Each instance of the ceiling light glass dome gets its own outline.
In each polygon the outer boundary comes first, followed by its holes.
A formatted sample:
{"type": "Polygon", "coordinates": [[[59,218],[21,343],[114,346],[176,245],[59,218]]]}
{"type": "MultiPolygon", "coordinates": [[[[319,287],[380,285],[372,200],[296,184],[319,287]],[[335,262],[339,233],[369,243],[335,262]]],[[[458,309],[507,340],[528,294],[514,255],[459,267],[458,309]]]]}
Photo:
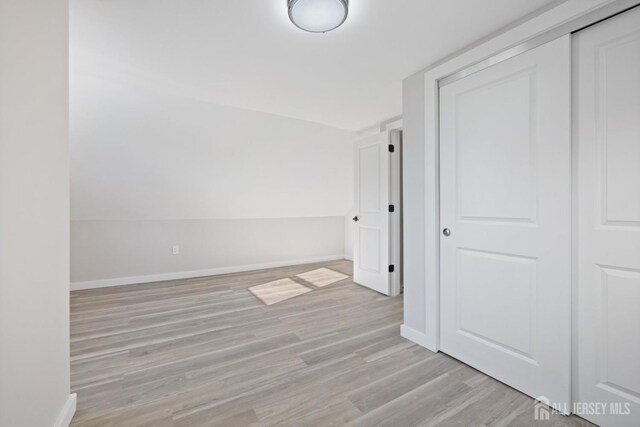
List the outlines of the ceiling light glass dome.
{"type": "Polygon", "coordinates": [[[288,0],[289,16],[292,22],[301,29],[309,32],[322,33],[334,30],[344,23],[348,15],[348,0],[288,0]]]}

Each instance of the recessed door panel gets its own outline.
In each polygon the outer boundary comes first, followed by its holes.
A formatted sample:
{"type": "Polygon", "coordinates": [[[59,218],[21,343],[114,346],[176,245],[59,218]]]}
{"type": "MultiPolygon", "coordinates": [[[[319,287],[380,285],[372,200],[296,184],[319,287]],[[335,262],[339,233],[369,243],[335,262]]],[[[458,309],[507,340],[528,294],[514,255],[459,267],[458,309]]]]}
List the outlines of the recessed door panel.
{"type": "Polygon", "coordinates": [[[379,213],[381,209],[381,199],[382,199],[380,182],[382,170],[381,147],[378,145],[367,145],[359,149],[359,189],[360,213],[379,213]]]}
{"type": "Polygon", "coordinates": [[[640,31],[616,40],[612,40],[597,49],[596,86],[599,90],[598,95],[599,118],[600,125],[598,142],[600,146],[602,174],[603,205],[605,223],[633,223],[640,227],[640,143],[633,144],[629,141],[640,141],[640,122],[638,114],[640,110],[640,31]]]}
{"type": "Polygon", "coordinates": [[[612,388],[629,400],[640,400],[640,309],[640,271],[626,270],[611,268],[601,268],[600,287],[602,299],[600,315],[601,331],[602,332],[599,351],[602,356],[599,367],[600,375],[599,381],[602,385],[612,388]],[[636,336],[625,336],[619,331],[627,331],[631,325],[636,336]]]}
{"type": "Polygon", "coordinates": [[[381,232],[380,227],[364,226],[359,226],[359,237],[360,254],[357,263],[359,269],[368,272],[378,274],[381,272],[381,258],[380,236],[381,232]]]}
{"type": "Polygon", "coordinates": [[[462,361],[534,397],[544,396],[557,403],[570,403],[571,281],[571,237],[570,39],[566,36],[449,84],[440,89],[440,223],[449,232],[441,234],[440,325],[441,349],[462,361]]]}
{"type": "Polygon", "coordinates": [[[461,219],[479,220],[534,221],[535,211],[535,150],[531,121],[534,105],[532,86],[535,76],[535,69],[527,69],[512,75],[506,75],[466,92],[458,94],[455,107],[457,114],[456,140],[458,157],[459,207],[461,219]]]}
{"type": "Polygon", "coordinates": [[[499,350],[509,353],[514,353],[535,362],[533,337],[535,329],[536,260],[532,258],[463,249],[458,249],[458,281],[459,297],[457,310],[458,316],[458,324],[456,328],[460,333],[474,337],[499,350]]]}

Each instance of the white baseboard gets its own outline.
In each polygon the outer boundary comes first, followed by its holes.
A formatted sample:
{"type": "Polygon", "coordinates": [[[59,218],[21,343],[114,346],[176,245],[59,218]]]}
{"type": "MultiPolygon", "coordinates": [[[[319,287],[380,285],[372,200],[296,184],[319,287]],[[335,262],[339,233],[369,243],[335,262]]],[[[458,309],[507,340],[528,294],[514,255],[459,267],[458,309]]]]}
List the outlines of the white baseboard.
{"type": "Polygon", "coordinates": [[[70,394],[55,422],[54,427],[67,427],[69,426],[76,411],[77,399],[77,394],[73,393],[74,394],[70,394]]]}
{"type": "Polygon", "coordinates": [[[189,271],[138,276],[116,278],[99,280],[72,282],[70,287],[72,291],[136,284],[157,282],[211,276],[234,273],[297,265],[331,261],[345,259],[344,254],[319,257],[255,264],[189,271]]]}
{"type": "Polygon", "coordinates": [[[433,339],[426,334],[415,330],[403,324],[400,330],[401,336],[421,346],[426,348],[431,351],[438,352],[439,350],[433,339]]]}

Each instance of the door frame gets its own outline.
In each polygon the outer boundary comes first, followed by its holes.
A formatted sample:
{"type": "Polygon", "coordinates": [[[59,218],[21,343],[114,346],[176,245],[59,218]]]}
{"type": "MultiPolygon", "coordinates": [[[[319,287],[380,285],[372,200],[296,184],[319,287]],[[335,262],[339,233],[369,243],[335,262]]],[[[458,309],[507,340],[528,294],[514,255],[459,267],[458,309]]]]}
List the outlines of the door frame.
{"type": "MultiPolygon", "coordinates": [[[[440,184],[439,91],[440,87],[473,73],[501,62],[567,34],[571,34],[640,5],[640,0],[613,0],[604,2],[594,8],[580,11],[574,11],[568,20],[564,15],[568,11],[556,11],[553,22],[540,23],[541,27],[528,35],[519,35],[516,40],[504,40],[509,31],[497,36],[485,44],[490,45],[495,41],[507,46],[501,49],[497,46],[489,47],[483,51],[475,48],[468,52],[463,53],[451,60],[427,70],[424,74],[424,112],[423,132],[424,142],[425,191],[424,278],[424,297],[425,317],[424,332],[414,330],[402,324],[401,335],[435,352],[440,351],[440,193],[440,184]]],[[[542,18],[545,14],[551,14],[562,6],[540,14],[537,18],[542,18]]],[[[572,307],[575,300],[574,282],[572,283],[572,307]]],[[[579,7],[576,2],[568,1],[574,9],[579,7]]],[[[572,277],[576,270],[572,262],[572,277]]],[[[572,243],[576,235],[572,233],[572,243]]],[[[572,321],[572,329],[576,328],[572,321]]]]}
{"type": "Polygon", "coordinates": [[[390,196],[389,203],[394,206],[394,211],[389,218],[390,224],[389,229],[390,233],[389,240],[389,255],[390,263],[396,267],[390,278],[390,296],[397,296],[401,294],[403,283],[403,239],[402,218],[403,214],[402,191],[403,186],[402,181],[402,139],[403,133],[402,128],[396,128],[388,131],[389,135],[389,143],[395,147],[394,151],[390,157],[390,196]]]}

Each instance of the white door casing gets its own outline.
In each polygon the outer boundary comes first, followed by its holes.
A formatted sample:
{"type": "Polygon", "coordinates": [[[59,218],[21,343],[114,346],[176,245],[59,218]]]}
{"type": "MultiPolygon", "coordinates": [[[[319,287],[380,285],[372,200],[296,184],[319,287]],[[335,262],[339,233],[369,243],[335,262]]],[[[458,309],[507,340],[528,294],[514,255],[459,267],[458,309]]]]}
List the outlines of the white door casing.
{"type": "Polygon", "coordinates": [[[543,396],[558,404],[569,404],[571,387],[571,168],[570,36],[560,38],[440,88],[440,225],[451,230],[449,237],[440,234],[440,346],[441,350],[533,397],[543,396]]]}
{"type": "Polygon", "coordinates": [[[389,181],[390,189],[389,193],[390,195],[389,203],[393,208],[393,212],[390,211],[389,219],[390,229],[390,264],[394,266],[394,272],[390,274],[389,295],[394,297],[401,294],[403,283],[403,254],[402,250],[403,242],[402,222],[403,212],[402,189],[402,141],[403,133],[402,129],[393,129],[388,131],[390,143],[394,148],[393,153],[390,153],[390,177],[389,181]]]}
{"type": "Polygon", "coordinates": [[[365,138],[355,144],[355,209],[356,213],[354,255],[354,281],[386,295],[390,295],[390,276],[389,272],[390,248],[389,236],[390,228],[389,213],[388,209],[390,189],[390,159],[388,135],[387,132],[365,138]]]}
{"type": "Polygon", "coordinates": [[[580,415],[602,426],[640,426],[640,9],[637,8],[577,33],[574,39],[574,113],[575,145],[577,149],[577,279],[576,284],[577,308],[577,356],[576,401],[581,402],[600,402],[607,405],[602,414],[584,413],[580,415]]]}

